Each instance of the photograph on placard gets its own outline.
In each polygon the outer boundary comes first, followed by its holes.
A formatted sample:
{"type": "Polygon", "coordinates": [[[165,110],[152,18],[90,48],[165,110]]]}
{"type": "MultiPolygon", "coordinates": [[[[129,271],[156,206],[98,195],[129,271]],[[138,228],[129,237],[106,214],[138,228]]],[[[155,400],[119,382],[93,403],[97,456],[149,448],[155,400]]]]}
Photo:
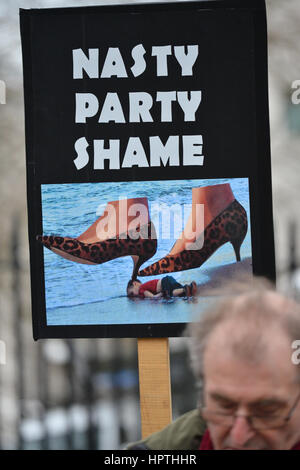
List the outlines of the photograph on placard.
{"type": "Polygon", "coordinates": [[[37,243],[44,246],[44,269],[47,325],[186,323],[190,320],[196,300],[204,308],[211,299],[206,294],[210,287],[215,287],[229,275],[252,271],[252,259],[248,178],[234,178],[232,179],[182,180],[103,183],[51,184],[42,185],[42,206],[43,234],[37,234],[37,243]],[[200,297],[205,289],[206,295],[200,297]]]}

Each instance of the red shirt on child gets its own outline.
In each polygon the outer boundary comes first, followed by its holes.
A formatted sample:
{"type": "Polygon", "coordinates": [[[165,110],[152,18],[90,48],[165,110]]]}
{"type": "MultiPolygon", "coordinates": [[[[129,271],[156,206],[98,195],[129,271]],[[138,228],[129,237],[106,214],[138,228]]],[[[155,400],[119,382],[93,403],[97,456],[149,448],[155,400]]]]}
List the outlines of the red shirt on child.
{"type": "Polygon", "coordinates": [[[149,281],[141,285],[139,289],[139,295],[143,297],[145,297],[144,293],[145,291],[149,291],[155,295],[157,292],[157,285],[159,281],[158,279],[154,279],[154,280],[149,281]]]}

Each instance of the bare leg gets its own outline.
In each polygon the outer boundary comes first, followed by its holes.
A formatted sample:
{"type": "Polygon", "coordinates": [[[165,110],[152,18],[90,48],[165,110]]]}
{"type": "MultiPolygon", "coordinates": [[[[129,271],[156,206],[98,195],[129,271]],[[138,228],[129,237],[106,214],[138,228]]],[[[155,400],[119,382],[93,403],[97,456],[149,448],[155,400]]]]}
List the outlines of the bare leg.
{"type": "Polygon", "coordinates": [[[231,189],[230,184],[226,183],[224,184],[195,188],[192,189],[192,210],[184,230],[170,251],[170,255],[174,255],[184,250],[188,249],[188,244],[196,242],[195,241],[214,218],[218,216],[234,199],[234,196],[231,189]],[[199,205],[203,205],[204,212],[203,217],[203,224],[199,223],[199,219],[202,215],[199,213],[201,206],[199,205]]]}
{"type": "Polygon", "coordinates": [[[131,229],[133,229],[138,225],[145,225],[149,222],[150,218],[147,198],[134,198],[130,199],[112,201],[107,204],[103,215],[96,220],[85,232],[80,235],[77,239],[85,243],[93,243],[105,240],[109,238],[117,238],[119,234],[126,233],[131,229]]]}
{"type": "Polygon", "coordinates": [[[173,290],[173,292],[172,296],[176,297],[177,296],[183,296],[181,295],[185,294],[185,290],[182,288],[178,289],[173,290]]]}

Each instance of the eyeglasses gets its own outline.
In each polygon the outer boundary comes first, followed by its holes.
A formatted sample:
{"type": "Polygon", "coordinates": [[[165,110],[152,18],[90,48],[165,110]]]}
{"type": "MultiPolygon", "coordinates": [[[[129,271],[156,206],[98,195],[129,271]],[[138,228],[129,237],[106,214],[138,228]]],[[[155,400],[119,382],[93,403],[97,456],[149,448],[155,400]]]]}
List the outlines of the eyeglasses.
{"type": "Polygon", "coordinates": [[[232,414],[216,412],[208,409],[205,407],[201,407],[201,412],[204,419],[209,422],[219,425],[231,427],[233,426],[236,418],[240,416],[246,418],[249,424],[253,430],[273,429],[282,427],[290,420],[297,406],[300,399],[300,392],[297,396],[296,400],[290,410],[286,416],[278,415],[270,415],[264,416],[232,414]]]}

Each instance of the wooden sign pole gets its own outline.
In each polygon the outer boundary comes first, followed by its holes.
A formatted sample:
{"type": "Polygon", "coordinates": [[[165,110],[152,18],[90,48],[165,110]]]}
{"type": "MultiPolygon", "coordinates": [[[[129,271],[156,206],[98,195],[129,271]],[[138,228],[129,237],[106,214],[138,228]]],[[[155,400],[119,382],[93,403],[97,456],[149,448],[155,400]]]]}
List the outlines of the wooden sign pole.
{"type": "Polygon", "coordinates": [[[140,394],[141,421],[142,435],[143,439],[154,432],[158,431],[167,425],[172,421],[171,388],[170,377],[169,342],[168,338],[138,338],[138,345],[139,382],[140,394]]]}

